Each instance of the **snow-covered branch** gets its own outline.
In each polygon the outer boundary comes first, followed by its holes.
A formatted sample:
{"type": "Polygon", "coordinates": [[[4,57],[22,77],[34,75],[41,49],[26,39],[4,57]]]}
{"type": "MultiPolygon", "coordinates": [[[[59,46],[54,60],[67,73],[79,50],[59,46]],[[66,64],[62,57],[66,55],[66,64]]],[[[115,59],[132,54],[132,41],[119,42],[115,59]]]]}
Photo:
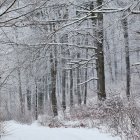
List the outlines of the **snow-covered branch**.
{"type": "Polygon", "coordinates": [[[92,77],[92,78],[84,82],[77,84],[80,86],[93,80],[98,80],[98,78],[94,77],[92,77]]]}
{"type": "Polygon", "coordinates": [[[62,45],[65,46],[63,45],[70,46],[86,49],[98,49],[96,47],[90,46],[86,45],[88,46],[80,46],[75,44],[63,43],[50,43],[47,45],[57,45],[60,46],[62,45]]]}
{"type": "Polygon", "coordinates": [[[133,9],[132,14],[140,14],[140,11],[134,11],[133,9]]]}

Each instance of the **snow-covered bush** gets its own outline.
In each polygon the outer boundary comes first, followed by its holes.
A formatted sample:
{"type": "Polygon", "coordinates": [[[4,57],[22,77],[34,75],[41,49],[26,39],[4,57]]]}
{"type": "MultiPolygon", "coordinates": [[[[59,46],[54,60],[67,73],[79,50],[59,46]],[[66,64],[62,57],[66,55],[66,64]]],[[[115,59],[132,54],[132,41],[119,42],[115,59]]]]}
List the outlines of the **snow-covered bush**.
{"type": "Polygon", "coordinates": [[[126,139],[126,138],[130,140],[137,139],[139,140],[140,138],[140,109],[137,104],[136,105],[132,98],[130,101],[125,100],[118,97],[114,97],[109,99],[101,103],[93,103],[95,104],[89,103],[87,106],[83,105],[76,107],[72,108],[70,113],[71,115],[71,121],[79,121],[79,127],[81,123],[83,125],[86,127],[92,127],[103,128],[104,125],[106,129],[103,131],[108,131],[112,132],[113,135],[119,135],[126,139]]]}
{"type": "Polygon", "coordinates": [[[125,139],[134,140],[132,139],[139,140],[140,138],[140,109],[133,99],[130,99],[130,101],[128,101],[119,97],[113,97],[109,99],[106,99],[106,101],[98,103],[99,102],[93,103],[91,102],[86,105],[77,106],[73,106],[72,108],[67,109],[64,113],[65,117],[61,117],[61,120],[59,117],[55,118],[51,116],[45,115],[40,115],[38,120],[40,124],[44,126],[55,127],[82,127],[95,128],[95,127],[100,129],[105,128],[104,131],[110,132],[114,135],[120,135],[125,140],[125,139]]]}
{"type": "Polygon", "coordinates": [[[0,137],[1,137],[7,134],[6,128],[6,124],[4,122],[0,122],[0,137]]]}
{"type": "Polygon", "coordinates": [[[51,121],[52,117],[47,115],[41,115],[38,117],[38,121],[41,125],[46,126],[48,126],[50,121],[51,121]]]}
{"type": "Polygon", "coordinates": [[[41,125],[46,126],[48,126],[52,128],[55,127],[59,127],[64,126],[63,122],[57,117],[54,117],[46,115],[40,115],[38,119],[38,121],[41,125]]]}
{"type": "Polygon", "coordinates": [[[1,137],[7,134],[7,128],[6,130],[7,125],[6,124],[3,120],[2,113],[0,113],[0,137],[1,137]]]}

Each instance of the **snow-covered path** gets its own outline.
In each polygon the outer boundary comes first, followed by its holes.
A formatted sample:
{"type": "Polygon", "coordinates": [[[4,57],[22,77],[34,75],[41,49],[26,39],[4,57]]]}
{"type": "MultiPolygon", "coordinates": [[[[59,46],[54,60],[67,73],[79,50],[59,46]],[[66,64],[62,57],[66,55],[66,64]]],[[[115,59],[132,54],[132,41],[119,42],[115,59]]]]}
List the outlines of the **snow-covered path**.
{"type": "Polygon", "coordinates": [[[7,136],[2,138],[2,140],[121,140],[117,137],[112,137],[108,134],[104,134],[100,133],[97,129],[89,129],[67,128],[48,128],[40,126],[39,126],[36,124],[28,125],[24,125],[18,124],[14,122],[10,122],[9,124],[8,122],[8,126],[11,134],[7,136]]]}

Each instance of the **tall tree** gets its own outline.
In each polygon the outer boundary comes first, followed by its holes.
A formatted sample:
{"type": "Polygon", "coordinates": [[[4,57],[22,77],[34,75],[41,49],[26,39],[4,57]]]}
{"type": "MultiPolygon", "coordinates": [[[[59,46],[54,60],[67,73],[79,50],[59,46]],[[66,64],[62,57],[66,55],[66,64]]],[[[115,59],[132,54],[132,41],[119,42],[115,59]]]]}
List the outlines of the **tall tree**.
{"type": "MultiPolygon", "coordinates": [[[[64,111],[66,108],[66,75],[65,62],[65,58],[62,58],[62,63],[63,67],[62,74],[62,107],[64,111]]],[[[65,53],[64,49],[62,49],[63,53],[63,57],[65,57],[65,53]]]]}
{"type": "MultiPolygon", "coordinates": [[[[84,94],[84,104],[86,104],[87,100],[87,82],[85,83],[84,94]]],[[[88,68],[85,69],[85,81],[87,81],[88,75],[88,71],[87,70],[88,68]]],[[[88,57],[88,49],[86,49],[86,60],[88,57]]],[[[86,64],[86,68],[88,66],[88,64],[86,64]]]]}
{"type": "MultiPolygon", "coordinates": [[[[100,42],[96,40],[97,50],[96,48],[97,59],[96,64],[97,62],[97,76],[98,78],[97,82],[98,98],[100,100],[104,100],[106,99],[105,84],[105,77],[104,62],[104,55],[103,40],[104,35],[103,30],[103,13],[101,12],[102,13],[97,13],[97,23],[96,21],[97,26],[95,27],[97,27],[96,32],[96,37],[100,39],[100,42]]],[[[97,7],[102,8],[103,0],[98,0],[96,1],[97,3],[97,7]]]]}
{"type": "Polygon", "coordinates": [[[51,69],[51,99],[52,105],[53,115],[56,116],[58,115],[57,105],[56,90],[56,83],[57,69],[57,60],[56,56],[57,50],[55,46],[54,48],[52,48],[50,55],[51,69]]]}
{"type": "Polygon", "coordinates": [[[35,76],[35,118],[37,121],[38,117],[38,91],[37,78],[35,76]]]}
{"type": "Polygon", "coordinates": [[[122,24],[123,30],[124,40],[125,50],[125,54],[126,68],[126,93],[128,100],[130,96],[130,79],[131,81],[130,72],[130,63],[129,48],[129,40],[128,27],[128,23],[127,18],[125,12],[124,13],[122,19],[122,24]]]}
{"type": "Polygon", "coordinates": [[[70,105],[72,108],[73,104],[73,72],[72,67],[71,65],[70,74],[70,105]]]}
{"type": "MultiPolygon", "coordinates": [[[[79,106],[82,102],[81,97],[80,85],[79,87],[80,81],[80,65],[77,69],[77,90],[78,102],[79,106]]],[[[77,55],[77,59],[81,58],[80,57],[80,52],[78,52],[77,55]]]]}

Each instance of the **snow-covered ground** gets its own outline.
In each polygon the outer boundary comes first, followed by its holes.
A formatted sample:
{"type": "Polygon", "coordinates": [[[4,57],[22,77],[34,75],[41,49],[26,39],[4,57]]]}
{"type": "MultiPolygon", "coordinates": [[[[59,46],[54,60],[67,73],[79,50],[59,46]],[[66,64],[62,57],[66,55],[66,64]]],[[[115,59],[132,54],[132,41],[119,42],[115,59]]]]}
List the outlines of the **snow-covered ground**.
{"type": "Polygon", "coordinates": [[[40,126],[36,123],[35,123],[31,125],[22,125],[17,123],[13,121],[11,121],[7,123],[7,127],[9,131],[9,134],[6,136],[2,137],[2,140],[120,140],[120,138],[118,137],[112,137],[111,135],[107,134],[100,133],[99,130],[95,129],[91,129],[75,128],[51,128],[40,126]]]}

